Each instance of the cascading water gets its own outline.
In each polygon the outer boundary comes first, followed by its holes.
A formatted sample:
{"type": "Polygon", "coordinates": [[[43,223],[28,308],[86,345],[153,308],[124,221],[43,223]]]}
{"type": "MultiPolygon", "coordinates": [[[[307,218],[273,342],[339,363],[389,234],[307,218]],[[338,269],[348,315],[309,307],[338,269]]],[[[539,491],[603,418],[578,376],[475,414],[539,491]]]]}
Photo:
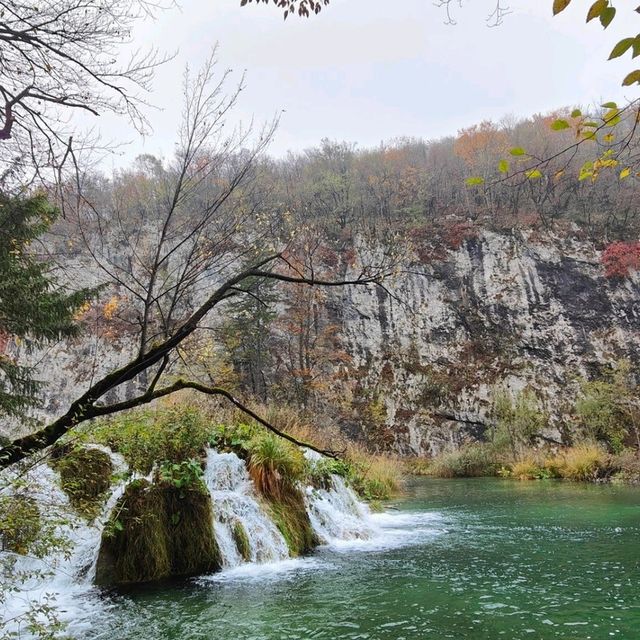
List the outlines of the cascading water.
{"type": "Polygon", "coordinates": [[[239,565],[243,560],[236,546],[233,533],[234,526],[239,524],[243,527],[249,542],[251,561],[262,563],[283,560],[289,556],[287,545],[285,539],[267,515],[259,502],[244,461],[232,453],[219,453],[211,449],[207,453],[207,459],[204,480],[212,498],[214,517],[214,529],[225,567],[233,567],[239,565]]]}
{"type": "Polygon", "coordinates": [[[353,491],[347,487],[343,479],[336,475],[331,475],[323,488],[306,487],[305,500],[311,523],[316,534],[324,544],[340,540],[369,539],[376,531],[370,520],[368,507],[359,501],[353,491]]]}
{"type": "MultiPolygon", "coordinates": [[[[122,481],[115,485],[99,516],[89,523],[74,512],[65,493],[61,488],[58,474],[46,464],[39,464],[29,471],[24,479],[30,489],[29,496],[37,502],[44,522],[49,522],[55,529],[55,535],[67,541],[66,547],[41,558],[13,554],[15,561],[13,568],[14,575],[30,576],[21,586],[21,590],[0,604],[3,620],[15,621],[15,629],[10,621],[6,628],[10,633],[18,630],[24,615],[36,605],[51,604],[59,611],[61,620],[78,622],[82,617],[79,612],[82,603],[92,589],[97,559],[104,526],[113,508],[124,490],[126,483],[122,481]]],[[[127,466],[122,457],[105,448],[95,446],[109,454],[115,473],[126,472],[127,466]]]]}
{"type": "MultiPolygon", "coordinates": [[[[33,468],[25,479],[30,489],[30,496],[36,500],[45,519],[54,516],[65,520],[57,524],[57,532],[69,540],[69,552],[58,551],[43,559],[38,559],[10,554],[16,558],[14,572],[26,572],[34,577],[21,585],[21,589],[0,604],[3,621],[18,620],[36,603],[49,603],[56,611],[59,619],[70,624],[68,631],[75,637],[86,629],[93,614],[104,607],[99,592],[93,585],[104,526],[134,475],[118,481],[113,487],[100,515],[92,522],[88,523],[74,512],[65,493],[61,488],[59,475],[45,463],[33,468]]],[[[280,563],[289,559],[289,551],[285,539],[269,516],[254,487],[244,461],[232,453],[220,453],[210,449],[207,453],[203,480],[211,496],[214,518],[212,523],[225,568],[238,567],[246,561],[238,550],[235,532],[240,524],[250,547],[247,561],[255,565],[280,563]]],[[[373,525],[367,508],[339,476],[328,476],[323,488],[301,487],[313,529],[321,543],[330,544],[342,540],[363,540],[375,536],[378,528],[373,525]]],[[[127,467],[122,457],[105,448],[97,446],[110,456],[116,476],[123,479],[127,474],[127,467]]],[[[11,623],[5,623],[3,630],[13,631],[11,623]]]]}

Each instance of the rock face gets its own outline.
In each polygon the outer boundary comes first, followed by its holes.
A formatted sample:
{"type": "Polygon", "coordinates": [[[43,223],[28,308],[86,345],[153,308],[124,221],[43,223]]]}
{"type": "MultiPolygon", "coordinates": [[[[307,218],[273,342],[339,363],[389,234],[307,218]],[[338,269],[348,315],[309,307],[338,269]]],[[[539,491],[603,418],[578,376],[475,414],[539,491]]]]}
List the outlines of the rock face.
{"type": "MultiPolygon", "coordinates": [[[[638,272],[622,280],[605,279],[598,252],[592,243],[518,231],[499,233],[485,231],[430,263],[416,261],[388,285],[388,290],[358,287],[328,291],[328,314],[339,328],[342,347],[352,358],[344,391],[356,413],[364,416],[357,425],[345,424],[357,436],[369,436],[376,430],[383,434],[383,444],[407,455],[433,453],[482,436],[490,423],[491,399],[497,387],[517,391],[530,386],[551,416],[548,437],[562,438],[564,425],[578,389],[577,377],[594,378],[621,357],[640,361],[640,278],[638,272]]],[[[134,350],[124,337],[108,335],[51,350],[53,365],[42,370],[49,394],[42,413],[55,416],[86,388],[89,381],[125,362],[134,350]]],[[[110,402],[133,393],[132,383],[110,402]]]]}
{"type": "Polygon", "coordinates": [[[619,282],[605,279],[597,251],[591,243],[512,232],[503,234],[484,232],[438,262],[414,265],[389,288],[391,293],[354,288],[334,298],[334,308],[341,325],[343,339],[359,373],[358,384],[370,402],[373,396],[383,400],[386,410],[383,423],[397,451],[407,454],[433,453],[482,436],[490,422],[491,398],[497,387],[515,391],[530,387],[551,416],[548,437],[562,438],[563,424],[577,392],[577,377],[594,378],[622,356],[637,362],[640,354],[640,279],[637,273],[619,282]]]}

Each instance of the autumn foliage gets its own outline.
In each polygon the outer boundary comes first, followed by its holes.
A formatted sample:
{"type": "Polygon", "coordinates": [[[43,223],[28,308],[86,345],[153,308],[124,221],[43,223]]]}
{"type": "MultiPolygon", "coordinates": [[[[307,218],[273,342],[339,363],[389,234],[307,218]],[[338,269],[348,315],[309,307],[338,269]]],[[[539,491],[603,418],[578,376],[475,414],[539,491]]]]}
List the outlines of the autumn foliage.
{"type": "Polygon", "coordinates": [[[605,269],[605,276],[608,278],[624,278],[629,276],[632,271],[636,271],[640,269],[640,242],[625,242],[619,241],[611,244],[606,248],[601,257],[601,261],[605,269]]]}

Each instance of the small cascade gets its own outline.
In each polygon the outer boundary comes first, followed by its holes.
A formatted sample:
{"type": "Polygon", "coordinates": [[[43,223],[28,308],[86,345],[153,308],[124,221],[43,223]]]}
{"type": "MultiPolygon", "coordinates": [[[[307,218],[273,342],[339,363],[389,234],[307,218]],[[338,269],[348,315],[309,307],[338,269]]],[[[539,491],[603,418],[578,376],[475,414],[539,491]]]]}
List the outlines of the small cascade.
{"type": "Polygon", "coordinates": [[[214,524],[215,533],[225,567],[233,567],[239,565],[243,560],[238,550],[234,535],[234,528],[242,526],[249,543],[251,561],[261,563],[274,562],[289,558],[289,553],[285,539],[267,515],[259,502],[244,461],[232,453],[219,453],[210,449],[207,453],[207,459],[204,480],[213,500],[214,524]]]}
{"type": "MultiPolygon", "coordinates": [[[[34,602],[47,602],[52,595],[63,613],[62,619],[78,621],[82,618],[81,604],[93,586],[96,564],[104,525],[117,501],[122,494],[126,484],[123,480],[113,487],[100,515],[92,522],[88,523],[74,512],[65,493],[61,488],[58,474],[46,464],[40,464],[29,471],[25,479],[30,489],[29,495],[37,501],[43,518],[55,517],[56,533],[68,540],[70,552],[66,554],[60,551],[41,559],[32,557],[15,555],[16,561],[13,571],[33,575],[32,579],[22,585],[22,590],[3,604],[2,618],[16,619],[30,608],[34,602]]],[[[124,472],[128,468],[122,457],[105,448],[101,448],[110,456],[115,471],[124,472]]]]}
{"type": "Polygon", "coordinates": [[[376,531],[369,519],[370,514],[367,506],[359,501],[353,490],[348,487],[340,476],[331,475],[327,481],[325,487],[319,488],[307,487],[305,498],[307,509],[314,531],[321,541],[326,544],[339,540],[369,539],[376,531]]]}

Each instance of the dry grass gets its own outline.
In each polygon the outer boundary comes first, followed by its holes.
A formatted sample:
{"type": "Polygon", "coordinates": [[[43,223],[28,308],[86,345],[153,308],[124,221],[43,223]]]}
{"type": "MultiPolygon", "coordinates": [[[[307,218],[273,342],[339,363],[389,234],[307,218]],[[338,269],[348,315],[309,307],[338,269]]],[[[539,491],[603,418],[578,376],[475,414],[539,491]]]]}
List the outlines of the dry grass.
{"type": "Polygon", "coordinates": [[[603,448],[594,443],[583,443],[566,449],[548,461],[548,467],[557,470],[557,474],[562,478],[579,481],[594,481],[605,474],[610,467],[610,457],[603,448]]]}

